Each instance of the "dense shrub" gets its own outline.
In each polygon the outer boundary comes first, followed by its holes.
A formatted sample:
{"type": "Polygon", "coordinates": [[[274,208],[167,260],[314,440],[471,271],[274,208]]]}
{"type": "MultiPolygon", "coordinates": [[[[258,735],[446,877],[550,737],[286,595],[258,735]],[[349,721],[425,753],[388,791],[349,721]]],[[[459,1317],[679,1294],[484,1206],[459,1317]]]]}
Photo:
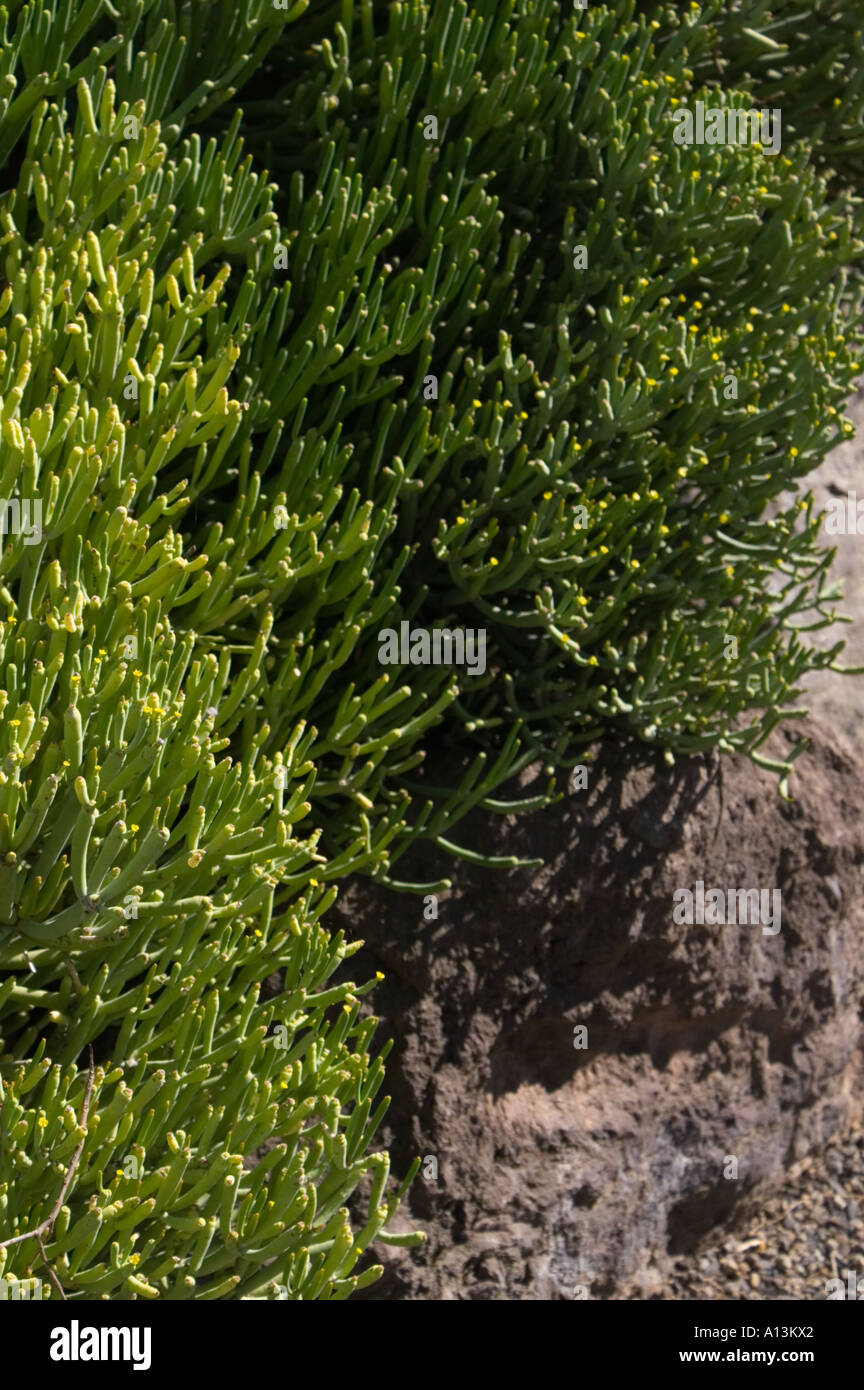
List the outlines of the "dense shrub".
{"type": "MultiPolygon", "coordinates": [[[[704,81],[720,80],[727,85],[746,87],[758,105],[781,106],[788,133],[808,141],[815,159],[831,177],[837,177],[860,189],[860,178],[864,168],[864,15],[859,7],[832,0],[736,0],[712,0],[698,11],[696,72],[704,81]]],[[[669,10],[667,23],[672,42],[682,20],[681,11],[669,10]]],[[[694,6],[683,7],[692,16],[694,6]]]]}
{"type": "Polygon", "coordinates": [[[327,982],[356,948],[319,925],[339,878],[357,869],[392,883],[400,854],[423,836],[455,851],[450,826],[532,759],[569,767],[601,731],[637,737],[673,755],[711,747],[758,752],[806,673],[839,656],[810,646],[803,628],[831,625],[834,600],[811,498],[775,508],[848,429],[839,414],[859,367],[858,207],[799,138],[774,159],[749,146],[677,146],[671,120],[681,103],[750,104],[752,97],[703,73],[718,7],[670,29],[670,6],[638,13],[632,0],[566,15],[553,3],[266,6],[43,4],[13,7],[3,53],[9,98],[0,123],[5,168],[0,213],[0,496],[41,504],[41,534],[7,536],[0,558],[0,643],[6,690],[0,717],[0,1274],[45,1270],[68,1297],[247,1297],[280,1283],[292,1298],[347,1297],[361,1252],[386,1233],[400,1190],[387,1189],[387,1156],[370,1152],[382,1072],[358,986],[327,982]],[[441,665],[382,667],[379,632],[402,625],[486,631],[485,671],[441,665]],[[441,736],[462,754],[466,775],[449,786],[421,765],[441,736]],[[369,1220],[354,1232],[345,1205],[361,1185],[369,1220]]]}

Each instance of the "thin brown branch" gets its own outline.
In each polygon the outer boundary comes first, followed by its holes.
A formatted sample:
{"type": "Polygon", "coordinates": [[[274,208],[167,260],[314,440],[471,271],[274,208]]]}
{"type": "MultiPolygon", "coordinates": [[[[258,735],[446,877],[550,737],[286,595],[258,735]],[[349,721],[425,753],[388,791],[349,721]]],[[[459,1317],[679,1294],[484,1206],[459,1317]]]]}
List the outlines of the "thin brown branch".
{"type": "Polygon", "coordinates": [[[48,1217],[32,1231],[8,1239],[0,1242],[1,1249],[32,1238],[39,1240],[46,1234],[50,1236],[81,1157],[86,1139],[86,1126],[95,1075],[95,1069],[92,1045],[89,1049],[90,1060],[88,1078],[86,1083],[81,1115],[79,1123],[85,1131],[76,1149],[68,1169],[59,1195],[48,1217]]]}
{"type": "Polygon", "coordinates": [[[41,1235],[37,1236],[37,1242],[43,1262],[49,1278],[56,1289],[62,1301],[68,1301],[64,1291],[56,1274],[48,1261],[41,1235]]]}

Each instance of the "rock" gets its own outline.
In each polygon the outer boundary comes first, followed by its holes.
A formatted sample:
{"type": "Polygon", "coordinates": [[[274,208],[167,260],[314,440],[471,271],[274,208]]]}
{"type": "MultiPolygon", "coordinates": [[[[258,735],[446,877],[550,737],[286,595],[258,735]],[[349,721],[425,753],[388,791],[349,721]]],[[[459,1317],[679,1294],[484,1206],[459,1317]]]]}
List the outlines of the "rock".
{"type": "MultiPolygon", "coordinates": [[[[824,650],[842,639],[847,645],[836,660],[841,667],[856,667],[864,664],[864,570],[861,564],[861,536],[856,534],[833,535],[825,532],[823,538],[824,549],[836,549],[835,559],[829,572],[829,581],[843,583],[843,599],[836,604],[837,612],[855,618],[854,624],[809,633],[808,640],[824,650]]],[[[811,673],[802,679],[803,693],[798,702],[827,725],[838,730],[856,752],[864,755],[864,676],[841,676],[827,669],[811,673]]],[[[864,381],[862,377],[844,412],[857,427],[858,435],[842,442],[828,454],[819,467],[801,481],[800,488],[813,490],[816,514],[824,513],[829,498],[855,493],[861,498],[862,457],[864,453],[864,381]]],[[[785,505],[789,504],[792,494],[784,494],[785,505]]]]}
{"type": "MultiPolygon", "coordinates": [[[[396,1039],[386,1067],[392,1106],[376,1144],[388,1147],[397,1173],[417,1155],[438,1158],[438,1181],[416,1178],[406,1216],[429,1233],[419,1249],[373,1247],[368,1256],[385,1264],[385,1278],[356,1297],[369,1299],[522,1300],[590,1298],[646,1297],[675,1256],[698,1250],[748,1220],[790,1165],[825,1146],[861,1113],[861,999],[864,994],[862,771],[832,731],[810,721],[775,733],[764,749],[775,757],[807,731],[813,745],[796,763],[791,803],[777,797],[777,778],[737,756],[723,760],[722,798],[715,759],[680,760],[674,768],[623,747],[601,746],[586,789],[537,814],[502,818],[473,813],[447,835],[474,851],[545,858],[544,868],[504,872],[450,859],[421,843],[399,862],[399,877],[427,881],[449,874],[453,890],[439,899],[437,920],[425,921],[422,898],[394,894],[364,879],[352,880],[328,916],[328,925],[366,943],[344,972],[359,983],[383,969],[386,979],[369,997],[385,1037],[396,1039]],[[781,889],[781,930],[772,936],[756,925],[674,925],[673,893],[699,881],[708,887],[781,889]],[[824,875],[842,890],[836,911],[825,913],[824,875]],[[587,1048],[576,1046],[579,1025],[587,1028],[587,1048]]],[[[535,789],[526,771],[518,794],[535,789]]]]}

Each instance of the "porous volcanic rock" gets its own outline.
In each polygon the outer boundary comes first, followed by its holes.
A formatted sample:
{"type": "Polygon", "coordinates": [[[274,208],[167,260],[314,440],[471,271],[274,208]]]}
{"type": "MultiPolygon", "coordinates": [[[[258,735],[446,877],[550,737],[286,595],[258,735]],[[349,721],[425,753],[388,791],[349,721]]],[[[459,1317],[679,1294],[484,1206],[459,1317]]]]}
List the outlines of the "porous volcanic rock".
{"type": "MultiPolygon", "coordinates": [[[[416,846],[399,864],[399,878],[450,876],[453,889],[439,896],[437,920],[424,920],[424,900],[351,879],[327,920],[366,945],[349,963],[352,979],[386,976],[370,998],[394,1047],[386,1064],[392,1103],[380,1139],[400,1173],[416,1154],[437,1161],[437,1178],[417,1177],[395,1229],[425,1228],[429,1242],[418,1249],[374,1248],[386,1275],[358,1297],[370,1299],[520,1300],[657,1297],[670,1260],[750,1218],[787,1168],[861,1116],[864,918],[862,895],[864,776],[855,755],[825,726],[807,721],[775,733],[765,750],[776,755],[805,732],[812,746],[796,763],[791,802],[778,797],[777,777],[738,757],[679,759],[673,767],[635,747],[602,745],[589,765],[588,784],[547,809],[515,817],[473,813],[451,835],[472,850],[545,859],[543,868],[496,871],[416,846]],[[709,887],[782,890],[781,931],[768,936],[759,925],[674,925],[673,892],[701,880],[709,887]],[[587,1048],[576,1047],[579,1024],[587,1028],[587,1048]]],[[[520,779],[524,795],[537,772],[520,779]]]]}

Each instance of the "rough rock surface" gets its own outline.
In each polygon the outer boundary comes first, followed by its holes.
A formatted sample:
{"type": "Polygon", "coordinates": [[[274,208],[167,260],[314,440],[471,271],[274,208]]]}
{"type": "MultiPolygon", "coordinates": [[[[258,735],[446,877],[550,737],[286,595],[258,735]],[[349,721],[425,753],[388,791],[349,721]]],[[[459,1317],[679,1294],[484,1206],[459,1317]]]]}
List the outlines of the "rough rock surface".
{"type": "MultiPolygon", "coordinates": [[[[864,666],[864,534],[829,535],[826,530],[824,541],[826,548],[837,548],[830,579],[842,582],[844,597],[837,605],[838,611],[855,619],[851,624],[809,635],[812,642],[824,648],[841,639],[847,643],[838,660],[842,667],[864,666]]],[[[864,754],[864,676],[844,677],[827,670],[812,673],[803,679],[804,694],[799,702],[815,715],[839,730],[857,753],[864,754]]],[[[824,512],[830,498],[844,497],[853,491],[859,500],[864,499],[864,385],[863,378],[844,412],[857,428],[858,436],[840,444],[806,480],[814,495],[817,512],[824,512]]]]}
{"type": "Polygon", "coordinates": [[[520,1300],[662,1296],[672,1261],[750,1220],[784,1171],[861,1116],[864,961],[862,774],[851,751],[825,725],[795,723],[766,746],[776,755],[807,731],[813,747],[797,761],[790,803],[778,798],[776,777],[738,758],[682,760],[673,768],[631,749],[603,746],[590,766],[589,785],[546,810],[516,817],[477,816],[460,823],[455,840],[482,851],[545,858],[545,867],[504,872],[434,857],[427,847],[400,861],[399,877],[452,877],[453,888],[439,898],[437,920],[424,920],[424,901],[355,879],[342,894],[328,921],[367,943],[350,964],[350,976],[361,981],[380,968],[387,977],[372,997],[383,1037],[395,1038],[387,1073],[393,1099],[381,1139],[401,1172],[415,1154],[437,1159],[438,1180],[417,1177],[399,1227],[421,1226],[429,1235],[425,1247],[384,1249],[385,1277],[361,1296],[371,1299],[520,1300]],[[673,892],[701,880],[709,887],[782,889],[782,930],[767,936],[760,925],[674,925],[673,892]],[[574,1047],[579,1024],[587,1027],[587,1048],[574,1047]]]}

